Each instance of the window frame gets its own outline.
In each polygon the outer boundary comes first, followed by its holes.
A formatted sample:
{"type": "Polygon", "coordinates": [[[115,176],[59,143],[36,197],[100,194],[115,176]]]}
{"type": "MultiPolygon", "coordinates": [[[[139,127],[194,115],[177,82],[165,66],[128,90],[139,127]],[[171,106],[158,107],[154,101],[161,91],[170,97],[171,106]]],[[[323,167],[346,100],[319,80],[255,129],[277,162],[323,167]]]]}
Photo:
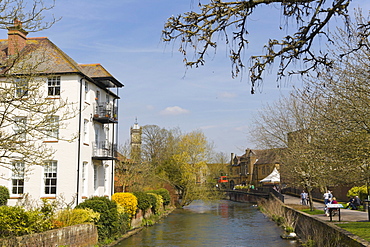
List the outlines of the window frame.
{"type": "Polygon", "coordinates": [[[88,144],[89,142],[89,121],[88,119],[84,119],[83,126],[83,140],[85,144],[88,144]]]}
{"type": "Polygon", "coordinates": [[[25,163],[20,161],[16,161],[11,165],[13,166],[12,170],[11,181],[11,195],[23,195],[25,186],[24,187],[25,177],[25,163]]]}
{"type": "Polygon", "coordinates": [[[50,115],[52,116],[48,116],[47,119],[48,126],[46,128],[47,132],[46,134],[49,139],[59,139],[59,134],[60,120],[58,115],[50,115]]]}
{"type": "Polygon", "coordinates": [[[44,165],[43,176],[44,183],[43,184],[43,194],[47,196],[54,196],[57,194],[57,190],[58,172],[57,174],[58,168],[58,162],[55,160],[49,160],[51,161],[46,161],[44,165]]]}
{"type": "Polygon", "coordinates": [[[84,80],[84,98],[85,102],[89,103],[89,96],[88,98],[89,94],[89,85],[87,80],[84,80]]]}
{"type": "Polygon", "coordinates": [[[48,96],[55,97],[59,97],[61,94],[61,76],[52,76],[47,78],[47,84],[48,88],[47,93],[48,91],[48,96]]]}
{"type": "Polygon", "coordinates": [[[88,162],[84,161],[82,164],[82,169],[81,176],[82,184],[81,186],[82,196],[87,196],[88,182],[88,162]]]}
{"type": "Polygon", "coordinates": [[[27,130],[26,132],[27,126],[27,117],[25,116],[16,116],[14,120],[14,128],[13,126],[14,133],[15,135],[19,135],[19,138],[16,138],[20,141],[26,141],[27,139],[27,130]]]}
{"type": "Polygon", "coordinates": [[[17,98],[21,98],[28,97],[29,95],[29,81],[27,79],[23,78],[15,78],[15,97],[17,98]]]}

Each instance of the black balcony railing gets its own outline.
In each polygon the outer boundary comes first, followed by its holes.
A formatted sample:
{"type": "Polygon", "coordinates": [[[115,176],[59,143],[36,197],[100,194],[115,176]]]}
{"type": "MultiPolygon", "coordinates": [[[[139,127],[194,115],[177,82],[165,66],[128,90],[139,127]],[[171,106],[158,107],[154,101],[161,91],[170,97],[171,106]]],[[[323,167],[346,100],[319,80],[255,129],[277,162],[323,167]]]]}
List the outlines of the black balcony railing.
{"type": "Polygon", "coordinates": [[[93,159],[98,160],[112,160],[116,159],[117,155],[117,145],[106,141],[101,141],[103,142],[94,142],[93,145],[93,159]]]}
{"type": "Polygon", "coordinates": [[[94,106],[94,120],[103,123],[117,123],[118,121],[117,111],[117,107],[112,104],[106,103],[95,103],[94,106]]]}

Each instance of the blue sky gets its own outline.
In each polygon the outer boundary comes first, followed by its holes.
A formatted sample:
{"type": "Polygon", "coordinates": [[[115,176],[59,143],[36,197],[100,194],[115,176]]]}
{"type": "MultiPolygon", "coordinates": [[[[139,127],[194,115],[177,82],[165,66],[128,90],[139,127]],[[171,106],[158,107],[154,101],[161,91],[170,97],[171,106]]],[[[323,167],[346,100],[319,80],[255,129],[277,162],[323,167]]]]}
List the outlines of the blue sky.
{"type": "MultiPolygon", "coordinates": [[[[161,43],[161,31],[168,17],[197,9],[197,0],[78,0],[57,0],[56,6],[51,12],[62,19],[50,29],[36,33],[29,33],[29,37],[47,37],[78,63],[100,63],[114,76],[126,86],[120,90],[119,117],[119,138],[121,144],[129,139],[130,126],[134,124],[136,116],[140,125],[154,124],[166,128],[178,127],[185,132],[196,130],[202,130],[209,140],[214,142],[215,150],[219,152],[242,154],[245,149],[254,147],[248,135],[255,114],[265,103],[272,103],[280,96],[288,93],[294,85],[301,85],[298,77],[280,83],[278,89],[275,75],[266,75],[263,86],[256,94],[251,95],[247,73],[241,78],[231,79],[231,66],[224,47],[220,45],[216,54],[210,53],[205,66],[197,69],[186,69],[177,50],[178,46],[161,43]]],[[[245,54],[246,62],[250,55],[261,54],[263,45],[273,33],[277,38],[286,33],[277,33],[280,22],[279,10],[271,6],[258,9],[256,14],[249,21],[251,43],[245,54]]],[[[360,0],[355,0],[352,8],[359,5],[360,0]]],[[[361,7],[366,7],[363,2],[361,7]]]]}

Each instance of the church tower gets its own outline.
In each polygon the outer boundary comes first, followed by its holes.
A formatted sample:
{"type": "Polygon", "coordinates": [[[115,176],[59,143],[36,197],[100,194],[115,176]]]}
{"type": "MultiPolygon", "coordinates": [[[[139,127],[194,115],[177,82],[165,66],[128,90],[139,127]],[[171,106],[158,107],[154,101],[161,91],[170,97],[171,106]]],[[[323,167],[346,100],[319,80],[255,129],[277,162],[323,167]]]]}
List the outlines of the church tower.
{"type": "Polygon", "coordinates": [[[136,161],[140,161],[141,157],[141,146],[142,142],[141,138],[142,132],[142,127],[138,125],[137,119],[136,119],[134,124],[135,125],[131,127],[130,132],[131,141],[130,142],[131,153],[130,154],[130,158],[136,161]]]}

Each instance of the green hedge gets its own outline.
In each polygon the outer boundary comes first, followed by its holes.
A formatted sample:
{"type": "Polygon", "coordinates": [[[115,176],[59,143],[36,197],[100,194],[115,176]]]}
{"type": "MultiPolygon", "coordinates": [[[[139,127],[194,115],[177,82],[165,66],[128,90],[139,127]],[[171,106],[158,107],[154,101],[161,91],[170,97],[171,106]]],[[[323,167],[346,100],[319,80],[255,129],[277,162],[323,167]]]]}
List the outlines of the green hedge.
{"type": "Polygon", "coordinates": [[[149,191],[148,192],[157,194],[162,196],[163,202],[163,203],[165,206],[170,204],[171,200],[170,194],[168,190],[163,188],[161,188],[161,189],[149,191]]]}
{"type": "Polygon", "coordinates": [[[21,207],[2,206],[0,209],[0,238],[8,237],[13,236],[18,236],[46,231],[51,229],[52,225],[51,218],[46,216],[44,213],[39,210],[33,210],[27,211],[21,207]]]}
{"type": "Polygon", "coordinates": [[[150,208],[152,207],[152,203],[151,205],[152,199],[153,197],[144,192],[133,192],[133,195],[136,196],[138,202],[138,206],[137,207],[143,211],[145,211],[150,208]]]}
{"type": "Polygon", "coordinates": [[[0,206],[7,205],[7,201],[10,197],[9,191],[7,187],[3,186],[0,186],[0,206]]]}
{"type": "Polygon", "coordinates": [[[117,209],[117,203],[105,197],[94,197],[87,199],[75,207],[77,208],[90,208],[96,212],[100,213],[100,217],[96,224],[98,229],[99,241],[102,241],[106,239],[114,238],[118,236],[120,232],[120,228],[119,215],[117,209]]]}

